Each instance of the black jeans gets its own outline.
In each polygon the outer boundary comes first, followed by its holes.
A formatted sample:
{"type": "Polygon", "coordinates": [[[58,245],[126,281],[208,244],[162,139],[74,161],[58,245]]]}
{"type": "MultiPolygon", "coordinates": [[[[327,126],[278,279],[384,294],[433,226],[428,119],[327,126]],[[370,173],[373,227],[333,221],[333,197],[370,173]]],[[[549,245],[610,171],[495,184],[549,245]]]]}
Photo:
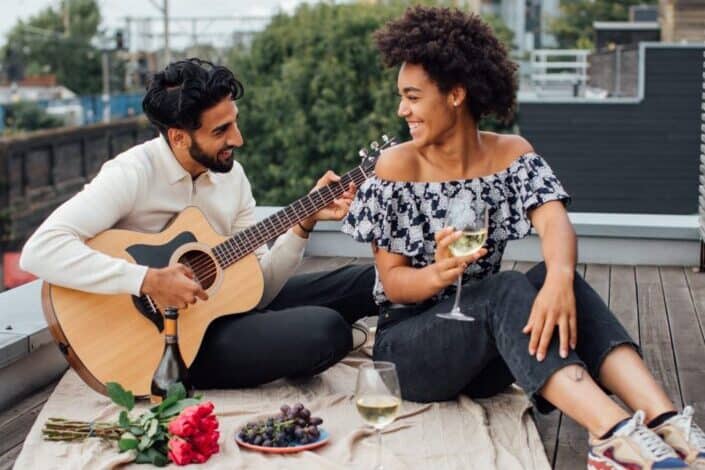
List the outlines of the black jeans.
{"type": "Polygon", "coordinates": [[[454,399],[461,392],[475,398],[484,398],[498,393],[516,381],[522,387],[543,414],[556,408],[538,394],[550,376],[568,364],[580,364],[598,382],[599,369],[607,354],[621,344],[631,344],[638,352],[638,347],[595,291],[576,272],[574,286],[577,310],[578,334],[577,348],[564,359],[559,356],[558,330],[554,332],[546,358],[540,363],[528,353],[529,335],[522,333],[536,295],[543,284],[547,272],[543,262],[525,274],[513,271],[501,272],[480,281],[469,282],[462,287],[461,309],[476,318],[476,322],[463,322],[438,318],[435,313],[450,311],[454,298],[448,298],[433,304],[402,308],[381,308],[374,351],[374,359],[396,362],[403,398],[414,401],[425,402],[454,399]]]}
{"type": "Polygon", "coordinates": [[[347,266],[333,271],[304,274],[292,277],[266,309],[221,317],[213,321],[206,331],[202,345],[189,371],[197,388],[234,388],[251,387],[284,377],[303,377],[318,374],[343,358],[351,349],[351,323],[365,316],[376,315],[378,310],[372,296],[375,275],[373,266],[347,266]]]}

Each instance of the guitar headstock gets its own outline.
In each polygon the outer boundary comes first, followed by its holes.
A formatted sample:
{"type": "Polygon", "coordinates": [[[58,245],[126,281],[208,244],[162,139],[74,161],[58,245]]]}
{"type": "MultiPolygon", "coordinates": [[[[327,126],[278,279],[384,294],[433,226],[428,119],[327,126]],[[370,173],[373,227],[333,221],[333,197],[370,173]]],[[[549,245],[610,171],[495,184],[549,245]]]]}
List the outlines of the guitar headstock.
{"type": "Polygon", "coordinates": [[[377,160],[382,151],[397,144],[395,137],[389,137],[385,134],[381,135],[382,144],[376,141],[371,142],[368,148],[360,149],[358,153],[362,160],[361,167],[366,171],[370,171],[374,169],[377,160]]]}

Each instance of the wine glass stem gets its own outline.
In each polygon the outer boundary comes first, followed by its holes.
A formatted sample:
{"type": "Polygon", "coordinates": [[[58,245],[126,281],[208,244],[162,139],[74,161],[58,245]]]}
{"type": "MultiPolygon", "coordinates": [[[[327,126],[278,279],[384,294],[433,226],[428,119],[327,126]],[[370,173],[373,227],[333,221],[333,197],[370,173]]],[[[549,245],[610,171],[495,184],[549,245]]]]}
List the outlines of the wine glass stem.
{"type": "Polygon", "coordinates": [[[462,273],[458,278],[457,282],[457,286],[454,304],[451,313],[458,313],[460,312],[459,305],[461,293],[462,283],[462,273]]]}
{"type": "Polygon", "coordinates": [[[382,434],[381,429],[377,428],[376,427],[377,441],[377,452],[376,465],[374,470],[384,470],[382,463],[382,434]]]}

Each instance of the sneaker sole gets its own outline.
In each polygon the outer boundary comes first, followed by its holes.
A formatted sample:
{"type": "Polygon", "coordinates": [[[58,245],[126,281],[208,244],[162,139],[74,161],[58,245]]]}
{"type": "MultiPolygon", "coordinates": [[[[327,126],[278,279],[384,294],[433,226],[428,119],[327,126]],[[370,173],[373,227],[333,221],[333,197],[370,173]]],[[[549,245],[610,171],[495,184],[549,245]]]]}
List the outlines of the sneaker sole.
{"type": "Polygon", "coordinates": [[[589,454],[587,464],[587,470],[627,470],[623,466],[605,459],[598,457],[593,454],[589,454]]]}

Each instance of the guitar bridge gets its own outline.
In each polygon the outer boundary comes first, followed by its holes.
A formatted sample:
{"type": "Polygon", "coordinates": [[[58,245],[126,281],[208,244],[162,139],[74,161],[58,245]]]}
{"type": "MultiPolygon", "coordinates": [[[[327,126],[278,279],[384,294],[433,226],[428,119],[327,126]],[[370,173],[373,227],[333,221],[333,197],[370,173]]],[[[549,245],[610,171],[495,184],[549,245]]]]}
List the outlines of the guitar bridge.
{"type": "Polygon", "coordinates": [[[153,323],[160,333],[164,330],[164,323],[163,316],[152,299],[145,295],[140,296],[132,296],[133,303],[140,313],[146,318],[153,323]]]}

